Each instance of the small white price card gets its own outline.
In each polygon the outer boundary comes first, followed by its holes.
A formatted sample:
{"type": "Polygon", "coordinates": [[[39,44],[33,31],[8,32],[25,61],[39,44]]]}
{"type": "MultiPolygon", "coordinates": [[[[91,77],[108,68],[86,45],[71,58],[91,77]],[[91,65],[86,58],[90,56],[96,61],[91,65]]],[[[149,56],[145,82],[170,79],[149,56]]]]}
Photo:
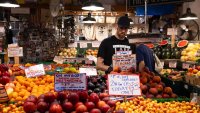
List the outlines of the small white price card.
{"type": "Polygon", "coordinates": [[[77,48],[77,42],[73,42],[75,43],[70,43],[69,42],[68,47],[73,48],[77,48]]]}
{"type": "Polygon", "coordinates": [[[97,71],[96,68],[89,67],[87,68],[79,68],[79,72],[82,73],[86,73],[87,76],[96,76],[97,75],[97,71]]]}
{"type": "Polygon", "coordinates": [[[25,73],[27,78],[32,77],[36,77],[40,76],[45,75],[45,72],[43,64],[38,64],[40,65],[31,66],[25,69],[25,73]]]}
{"type": "Polygon", "coordinates": [[[63,64],[64,60],[62,57],[63,56],[55,56],[53,60],[55,62],[59,64],[63,64]]]}
{"type": "Polygon", "coordinates": [[[8,48],[8,57],[18,57],[23,56],[23,48],[21,47],[14,47],[12,48],[8,48]]]}
{"type": "Polygon", "coordinates": [[[92,47],[99,47],[100,46],[100,42],[99,41],[95,41],[93,42],[92,43],[92,47]]]}
{"type": "Polygon", "coordinates": [[[63,74],[57,73],[59,74],[55,74],[54,79],[55,80],[54,85],[55,86],[54,89],[56,91],[71,90],[85,90],[87,89],[86,85],[87,87],[86,83],[87,85],[86,78],[86,74],[84,73],[68,74],[63,74]]]}
{"type": "Polygon", "coordinates": [[[109,74],[108,77],[108,89],[109,95],[141,95],[140,82],[139,75],[134,74],[130,75],[126,75],[114,74],[109,74]]]}
{"type": "Polygon", "coordinates": [[[87,42],[80,42],[79,45],[80,43],[80,48],[87,48],[88,46],[87,47],[87,42]]]}
{"type": "Polygon", "coordinates": [[[173,28],[168,28],[167,31],[167,35],[177,35],[177,29],[173,28]]]}
{"type": "Polygon", "coordinates": [[[176,68],[177,64],[177,61],[169,61],[169,68],[176,68]]]}
{"type": "Polygon", "coordinates": [[[182,63],[182,68],[184,69],[188,69],[190,65],[191,64],[186,63],[182,63]]]}

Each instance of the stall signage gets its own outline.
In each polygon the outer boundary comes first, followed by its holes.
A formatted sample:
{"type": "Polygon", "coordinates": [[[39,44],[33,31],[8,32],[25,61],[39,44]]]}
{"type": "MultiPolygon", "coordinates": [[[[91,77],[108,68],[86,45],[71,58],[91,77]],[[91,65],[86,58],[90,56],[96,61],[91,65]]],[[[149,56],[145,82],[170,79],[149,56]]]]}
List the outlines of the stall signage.
{"type": "Polygon", "coordinates": [[[79,68],[79,72],[82,73],[86,73],[87,76],[96,76],[97,74],[97,69],[95,68],[90,67],[86,68],[79,68]]]}
{"type": "Polygon", "coordinates": [[[87,87],[86,74],[84,73],[79,73],[75,74],[55,74],[54,78],[55,82],[54,87],[55,85],[54,89],[55,87],[55,91],[71,90],[85,90],[87,89],[86,85],[87,87]]]}
{"type": "Polygon", "coordinates": [[[87,47],[87,42],[80,42],[80,48],[87,48],[88,46],[87,47]]]}
{"type": "Polygon", "coordinates": [[[14,47],[12,48],[8,48],[8,57],[18,57],[23,56],[23,48],[21,47],[14,47]]]}
{"type": "Polygon", "coordinates": [[[186,63],[182,63],[182,68],[184,69],[188,69],[190,66],[190,64],[186,63]]]}
{"type": "Polygon", "coordinates": [[[134,74],[130,75],[126,75],[114,74],[109,74],[108,77],[108,91],[109,95],[141,95],[140,82],[139,75],[134,74]]]}
{"type": "Polygon", "coordinates": [[[0,86],[0,103],[6,102],[9,101],[9,98],[6,91],[5,86],[0,86]]]}
{"type": "Polygon", "coordinates": [[[136,69],[136,55],[134,54],[130,54],[132,55],[113,55],[113,67],[121,67],[119,68],[123,71],[128,71],[129,69],[134,68],[136,69]]]}
{"type": "Polygon", "coordinates": [[[92,47],[97,47],[97,49],[100,45],[100,41],[95,41],[93,42],[92,43],[92,47]]]}
{"type": "Polygon", "coordinates": [[[59,64],[63,64],[64,60],[63,60],[62,56],[55,56],[53,60],[55,62],[59,64]]]}
{"type": "Polygon", "coordinates": [[[43,64],[38,64],[40,65],[31,66],[25,69],[25,73],[27,77],[27,78],[32,77],[39,77],[37,76],[45,75],[45,72],[43,64]]]}
{"type": "Polygon", "coordinates": [[[170,61],[169,64],[169,68],[176,68],[177,64],[177,61],[170,61]]]}
{"type": "Polygon", "coordinates": [[[92,63],[93,65],[93,60],[85,60],[85,64],[91,65],[92,63]]]}
{"type": "Polygon", "coordinates": [[[75,48],[77,48],[77,42],[72,43],[68,44],[68,47],[75,48]]]}
{"type": "Polygon", "coordinates": [[[177,35],[178,31],[177,33],[177,29],[173,28],[168,28],[167,31],[167,35],[177,35]]]}
{"type": "Polygon", "coordinates": [[[50,65],[44,65],[44,70],[47,71],[52,69],[52,66],[50,65]]]}

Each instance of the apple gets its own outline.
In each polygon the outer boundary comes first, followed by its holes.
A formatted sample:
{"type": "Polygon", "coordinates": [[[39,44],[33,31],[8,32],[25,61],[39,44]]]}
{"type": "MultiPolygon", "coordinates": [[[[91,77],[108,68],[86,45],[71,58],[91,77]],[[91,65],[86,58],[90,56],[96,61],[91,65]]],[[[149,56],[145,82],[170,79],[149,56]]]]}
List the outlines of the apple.
{"type": "Polygon", "coordinates": [[[81,105],[83,105],[83,103],[82,102],[78,102],[75,104],[75,108],[76,108],[81,105]]]}
{"type": "Polygon", "coordinates": [[[121,109],[120,110],[116,110],[115,113],[125,113],[125,111],[121,109]]]}
{"type": "Polygon", "coordinates": [[[100,92],[99,97],[102,101],[102,99],[109,96],[108,93],[101,93],[100,92]]]}
{"type": "Polygon", "coordinates": [[[54,94],[55,93],[50,92],[46,92],[48,93],[45,93],[44,98],[45,102],[50,103],[54,102],[55,98],[56,98],[54,94]]]}
{"type": "Polygon", "coordinates": [[[6,76],[10,77],[10,73],[7,71],[6,71],[2,73],[2,76],[6,76]]]}
{"type": "Polygon", "coordinates": [[[63,111],[68,112],[72,112],[73,110],[73,104],[70,102],[65,101],[62,105],[63,111]]]}
{"type": "Polygon", "coordinates": [[[82,102],[86,102],[88,98],[88,92],[86,91],[80,91],[82,92],[78,92],[80,102],[81,101],[82,102]]]}
{"type": "Polygon", "coordinates": [[[23,108],[26,113],[31,113],[35,112],[37,108],[35,104],[32,102],[26,102],[23,104],[23,108]]]}
{"type": "Polygon", "coordinates": [[[91,110],[90,113],[101,113],[101,111],[99,109],[95,108],[91,110]]]}
{"type": "Polygon", "coordinates": [[[76,113],[80,113],[87,112],[87,107],[84,105],[79,105],[76,109],[76,113]]]}
{"type": "Polygon", "coordinates": [[[107,112],[110,108],[111,107],[107,104],[106,104],[100,108],[102,112],[103,113],[107,113],[107,112]]]}
{"type": "Polygon", "coordinates": [[[61,105],[57,103],[54,103],[50,106],[49,113],[62,113],[62,109],[61,105]]]}
{"type": "Polygon", "coordinates": [[[60,91],[62,92],[58,92],[57,99],[58,100],[61,102],[63,102],[67,97],[67,93],[64,91],[60,91]]]}
{"type": "Polygon", "coordinates": [[[27,102],[33,102],[35,105],[37,102],[37,97],[33,95],[31,95],[24,101],[27,102]]]}
{"type": "Polygon", "coordinates": [[[44,113],[48,110],[48,106],[49,107],[47,103],[43,101],[42,101],[38,103],[37,105],[37,109],[40,113],[44,113]]]}
{"type": "Polygon", "coordinates": [[[77,93],[70,93],[68,96],[68,101],[69,101],[74,105],[79,101],[79,97],[77,93]]]}
{"type": "Polygon", "coordinates": [[[85,105],[86,106],[88,111],[93,110],[91,109],[95,108],[95,104],[92,102],[86,102],[85,105]]]}
{"type": "Polygon", "coordinates": [[[0,82],[1,80],[1,84],[5,85],[10,82],[10,77],[6,76],[2,76],[0,82]]]}
{"type": "Polygon", "coordinates": [[[116,102],[118,102],[114,100],[110,100],[106,103],[111,107],[115,107],[116,106],[116,102]]]}
{"type": "Polygon", "coordinates": [[[104,101],[98,101],[97,105],[98,107],[99,108],[100,108],[106,104],[104,101]]]}
{"type": "Polygon", "coordinates": [[[99,96],[95,93],[91,93],[89,97],[89,101],[94,102],[96,104],[97,104],[99,100],[99,96]]]}

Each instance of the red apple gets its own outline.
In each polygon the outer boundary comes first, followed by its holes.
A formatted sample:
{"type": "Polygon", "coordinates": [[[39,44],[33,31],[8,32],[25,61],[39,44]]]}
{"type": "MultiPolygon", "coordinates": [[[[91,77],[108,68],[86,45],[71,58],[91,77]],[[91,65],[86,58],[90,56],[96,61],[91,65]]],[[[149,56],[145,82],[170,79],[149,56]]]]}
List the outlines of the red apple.
{"type": "Polygon", "coordinates": [[[2,76],[6,76],[10,77],[10,73],[7,71],[6,71],[2,73],[2,76]]]}
{"type": "Polygon", "coordinates": [[[44,99],[44,94],[42,94],[38,97],[38,101],[40,99],[44,99]]]}
{"type": "Polygon", "coordinates": [[[48,93],[45,93],[44,98],[45,102],[50,103],[54,102],[55,98],[56,98],[54,94],[55,93],[50,92],[46,92],[48,93]]]}
{"type": "Polygon", "coordinates": [[[76,108],[81,105],[83,105],[83,103],[82,102],[78,102],[75,104],[75,108],[76,108]]]}
{"type": "Polygon", "coordinates": [[[62,109],[61,105],[57,103],[54,103],[50,106],[49,113],[62,113],[62,109]]]}
{"type": "Polygon", "coordinates": [[[111,107],[115,107],[116,106],[116,102],[118,102],[114,100],[110,100],[106,103],[111,107]]]}
{"type": "Polygon", "coordinates": [[[69,101],[74,105],[79,101],[79,97],[77,93],[70,93],[68,96],[68,101],[69,101]]]}
{"type": "Polygon", "coordinates": [[[90,113],[101,113],[101,111],[99,109],[95,108],[91,110],[90,113]]]}
{"type": "Polygon", "coordinates": [[[48,104],[46,102],[42,102],[42,101],[38,103],[37,106],[37,110],[41,113],[45,113],[48,109],[48,104]]]}
{"type": "Polygon", "coordinates": [[[27,102],[33,102],[35,105],[37,102],[37,97],[33,95],[31,95],[24,101],[27,102]]]}
{"type": "Polygon", "coordinates": [[[91,93],[89,97],[89,101],[94,102],[96,104],[97,104],[99,100],[99,96],[95,93],[91,93]]]}
{"type": "Polygon", "coordinates": [[[108,93],[101,93],[100,92],[99,97],[102,101],[102,99],[109,96],[108,93]]]}
{"type": "Polygon", "coordinates": [[[73,104],[70,102],[65,101],[62,105],[63,111],[68,112],[72,112],[73,110],[73,104]]]}
{"type": "Polygon", "coordinates": [[[10,77],[6,76],[2,76],[1,79],[1,84],[5,85],[10,82],[10,77]]]}
{"type": "Polygon", "coordinates": [[[79,97],[79,100],[82,102],[86,102],[88,98],[88,92],[86,91],[82,91],[78,93],[79,97]]]}
{"type": "Polygon", "coordinates": [[[31,113],[35,112],[37,108],[35,104],[32,102],[26,102],[23,104],[23,108],[26,113],[31,113]]]}
{"type": "Polygon", "coordinates": [[[109,97],[103,97],[105,98],[101,99],[107,103],[110,99],[109,97]]]}
{"type": "Polygon", "coordinates": [[[98,107],[99,108],[100,108],[106,104],[104,101],[98,101],[97,105],[98,107]]]}
{"type": "Polygon", "coordinates": [[[67,93],[64,91],[60,91],[62,92],[58,92],[57,99],[58,100],[61,102],[63,102],[66,98],[67,100],[67,93]]]}
{"type": "Polygon", "coordinates": [[[87,107],[84,105],[79,105],[76,109],[76,113],[80,113],[87,112],[87,107]]]}
{"type": "Polygon", "coordinates": [[[88,111],[89,111],[94,108],[95,108],[95,104],[92,102],[86,102],[85,105],[86,106],[88,111]]]}
{"type": "Polygon", "coordinates": [[[106,104],[100,108],[102,112],[103,113],[107,113],[107,112],[110,108],[111,107],[107,104],[106,104]]]}

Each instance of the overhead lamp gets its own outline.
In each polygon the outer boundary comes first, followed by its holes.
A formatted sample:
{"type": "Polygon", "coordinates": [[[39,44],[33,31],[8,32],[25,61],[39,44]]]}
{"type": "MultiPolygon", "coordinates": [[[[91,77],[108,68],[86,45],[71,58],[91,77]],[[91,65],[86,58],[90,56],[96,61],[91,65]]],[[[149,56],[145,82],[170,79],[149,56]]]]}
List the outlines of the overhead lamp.
{"type": "Polygon", "coordinates": [[[1,0],[0,3],[0,7],[20,7],[20,6],[17,2],[16,0],[1,0]]]}
{"type": "Polygon", "coordinates": [[[96,19],[91,17],[91,13],[88,13],[88,16],[85,18],[84,18],[82,23],[96,23],[96,19]]]}
{"type": "Polygon", "coordinates": [[[99,2],[95,1],[89,1],[85,3],[82,8],[84,10],[96,11],[99,10],[104,10],[104,9],[103,5],[99,2]]]}
{"type": "Polygon", "coordinates": [[[182,17],[178,19],[181,20],[193,20],[198,19],[197,15],[193,13],[192,13],[190,8],[187,8],[186,13],[181,16],[182,17]]]}

